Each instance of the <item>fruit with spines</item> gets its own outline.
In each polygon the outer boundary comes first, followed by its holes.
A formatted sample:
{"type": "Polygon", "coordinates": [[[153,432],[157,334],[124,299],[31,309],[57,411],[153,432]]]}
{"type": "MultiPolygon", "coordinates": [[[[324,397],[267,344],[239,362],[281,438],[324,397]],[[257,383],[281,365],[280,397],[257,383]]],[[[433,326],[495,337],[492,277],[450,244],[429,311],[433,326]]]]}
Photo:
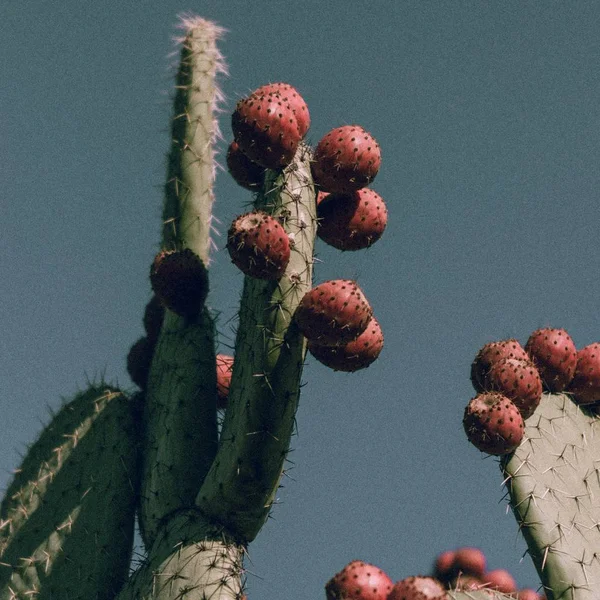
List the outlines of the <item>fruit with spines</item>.
{"type": "Polygon", "coordinates": [[[507,454],[515,450],[521,442],[523,437],[524,425],[523,419],[518,409],[512,401],[505,396],[496,392],[486,392],[477,395],[470,401],[464,411],[463,426],[469,440],[479,451],[498,456],[507,454]]]}
{"type": "Polygon", "coordinates": [[[312,171],[315,182],[322,191],[334,193],[348,193],[368,186],[375,178],[379,170],[381,162],[381,154],[379,145],[372,135],[359,125],[348,125],[332,129],[320,140],[315,150],[312,171]]]}
{"type": "Polygon", "coordinates": [[[234,361],[234,357],[226,354],[217,354],[216,358],[217,378],[217,409],[223,409],[227,408],[229,392],[234,361]]]}
{"type": "Polygon", "coordinates": [[[279,169],[291,163],[302,138],[292,106],[276,93],[271,94],[251,95],[238,101],[232,116],[232,129],[235,141],[239,144],[241,151],[252,161],[265,168],[272,169],[279,169]]]}
{"type": "Polygon", "coordinates": [[[331,579],[326,583],[325,590],[327,600],[387,600],[393,586],[391,578],[381,569],[371,564],[358,560],[354,560],[349,563],[331,579]]]}
{"type": "Polygon", "coordinates": [[[343,279],[325,281],[309,290],[302,298],[295,312],[295,321],[302,334],[311,342],[321,345],[336,345],[345,344],[357,338],[367,327],[372,317],[372,309],[366,297],[355,281],[343,279]]]}
{"type": "Polygon", "coordinates": [[[290,240],[288,235],[278,219],[262,211],[253,211],[239,216],[233,221],[229,229],[227,239],[227,248],[233,263],[246,275],[259,279],[279,279],[285,271],[289,262],[291,250],[290,240]]]}
{"type": "Polygon", "coordinates": [[[366,329],[355,339],[345,344],[333,346],[325,346],[314,342],[308,341],[308,350],[312,356],[324,365],[336,371],[353,372],[369,367],[378,357],[384,345],[384,339],[380,324],[375,317],[372,317],[366,329]]]}
{"type": "Polygon", "coordinates": [[[486,570],[486,558],[484,554],[479,548],[469,547],[461,547],[455,551],[452,566],[452,570],[456,573],[460,572],[478,577],[482,577],[486,570]]]}
{"type": "Polygon", "coordinates": [[[297,121],[299,132],[302,138],[305,136],[310,126],[310,114],[306,102],[296,89],[289,84],[281,82],[277,82],[264,85],[253,91],[250,96],[261,96],[271,94],[276,94],[280,96],[283,102],[287,102],[291,107],[297,121]]]}
{"type": "Polygon", "coordinates": [[[351,251],[367,248],[380,239],[387,225],[387,209],[382,197],[370,188],[363,188],[346,194],[328,194],[317,203],[317,212],[318,224],[317,233],[318,237],[328,244],[342,251],[351,251]]]}
{"type": "Polygon", "coordinates": [[[573,378],[566,390],[571,395],[578,404],[583,405],[592,404],[600,400],[600,343],[592,343],[577,351],[577,364],[573,378]]]}
{"type": "Polygon", "coordinates": [[[495,569],[484,574],[482,578],[483,582],[489,589],[498,591],[503,593],[510,594],[517,592],[517,586],[514,578],[506,569],[495,569]]]}
{"type": "Polygon", "coordinates": [[[538,406],[542,397],[542,382],[536,366],[529,360],[513,358],[504,358],[492,364],[487,376],[488,390],[498,392],[506,396],[516,405],[524,419],[529,418],[538,406]]]}
{"type": "Polygon", "coordinates": [[[573,378],[577,364],[577,348],[566,330],[558,328],[540,328],[531,334],[524,348],[538,369],[544,388],[551,393],[558,393],[564,391],[573,378]]]}
{"type": "Polygon", "coordinates": [[[232,141],[228,148],[226,156],[226,164],[229,173],[238,185],[250,191],[257,191],[261,189],[264,182],[264,168],[251,160],[241,150],[237,141],[232,141]]]}
{"type": "Polygon", "coordinates": [[[519,342],[515,338],[486,343],[478,352],[471,366],[471,381],[474,388],[478,393],[488,389],[488,385],[487,376],[491,367],[494,363],[506,358],[513,358],[529,360],[529,356],[519,342]]]}
{"type": "Polygon", "coordinates": [[[395,583],[389,595],[387,600],[446,600],[447,594],[442,582],[430,576],[410,576],[395,583]]]}
{"type": "Polygon", "coordinates": [[[203,262],[196,253],[189,249],[174,251],[160,251],[156,256],[151,267],[150,278],[152,289],[166,308],[183,317],[195,317],[203,307],[209,291],[209,284],[207,271],[203,262]]]}

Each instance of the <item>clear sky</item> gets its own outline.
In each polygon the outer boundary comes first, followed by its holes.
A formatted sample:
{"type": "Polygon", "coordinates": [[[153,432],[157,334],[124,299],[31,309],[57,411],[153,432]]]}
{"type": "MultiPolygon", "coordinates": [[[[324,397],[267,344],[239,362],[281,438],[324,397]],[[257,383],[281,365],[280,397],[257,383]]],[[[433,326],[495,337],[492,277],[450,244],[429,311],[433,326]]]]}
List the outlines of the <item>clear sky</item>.
{"type": "MultiPolygon", "coordinates": [[[[461,424],[463,409],[473,394],[468,375],[473,355],[486,342],[514,336],[523,342],[539,326],[564,327],[579,347],[600,340],[600,251],[598,239],[600,172],[600,4],[592,1],[463,0],[248,2],[213,0],[188,4],[173,0],[110,3],[33,1],[0,3],[0,232],[0,365],[0,490],[47,418],[47,405],[55,407],[96,375],[132,389],[124,364],[129,347],[142,333],[141,313],[150,295],[149,266],[158,248],[172,81],[172,41],[179,12],[190,11],[230,30],[220,46],[231,73],[220,81],[228,100],[220,124],[229,141],[229,115],[237,99],[265,82],[286,81],[298,88],[308,104],[313,123],[307,139],[314,144],[333,126],[356,123],[370,131],[382,145],[382,168],[372,187],[387,201],[390,222],[382,239],[368,251],[343,254],[319,242],[315,282],[336,278],[357,278],[384,330],[386,344],[379,360],[367,370],[351,375],[332,372],[311,359],[306,366],[290,473],[272,517],[250,549],[249,599],[324,599],[324,582],[355,557],[379,565],[394,579],[427,573],[436,553],[463,545],[477,545],[487,554],[490,568],[508,568],[522,586],[537,586],[538,580],[515,523],[506,509],[497,460],[485,457],[467,443],[461,424]]],[[[221,237],[211,270],[210,305],[222,311],[219,328],[223,344],[232,342],[228,320],[234,316],[243,277],[230,263],[221,237]]],[[[222,170],[217,178],[215,211],[223,235],[234,216],[244,212],[251,197],[222,170]]]]}

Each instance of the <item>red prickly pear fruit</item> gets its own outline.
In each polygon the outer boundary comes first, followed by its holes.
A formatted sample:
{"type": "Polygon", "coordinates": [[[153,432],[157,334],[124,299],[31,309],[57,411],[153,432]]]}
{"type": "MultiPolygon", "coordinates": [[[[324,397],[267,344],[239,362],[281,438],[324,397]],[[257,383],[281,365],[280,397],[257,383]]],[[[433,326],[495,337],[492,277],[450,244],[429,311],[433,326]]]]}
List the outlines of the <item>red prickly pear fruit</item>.
{"type": "Polygon", "coordinates": [[[217,380],[217,409],[223,409],[227,408],[230,385],[234,360],[233,356],[222,354],[217,354],[216,358],[217,380]]]}
{"type": "Polygon", "coordinates": [[[498,392],[506,396],[516,405],[524,419],[529,418],[538,406],[542,397],[542,384],[540,376],[536,367],[530,360],[511,358],[506,358],[492,364],[487,377],[489,390],[498,392]]]}
{"type": "Polygon", "coordinates": [[[559,393],[564,391],[573,378],[577,363],[577,350],[574,343],[569,335],[564,329],[548,328],[544,328],[533,331],[524,348],[538,369],[544,388],[553,393],[559,393]]]}
{"type": "Polygon", "coordinates": [[[234,141],[229,145],[226,157],[227,170],[239,186],[251,191],[258,191],[262,188],[264,181],[264,168],[251,160],[242,152],[237,142],[234,141]]]}
{"type": "Polygon", "coordinates": [[[295,312],[295,321],[302,334],[311,342],[321,345],[342,345],[354,340],[364,332],[372,318],[372,309],[368,301],[355,281],[340,279],[326,281],[309,290],[302,298],[295,312]]]}
{"type": "Polygon", "coordinates": [[[488,390],[488,386],[487,375],[493,363],[505,358],[515,358],[529,361],[529,357],[519,342],[515,339],[507,339],[485,344],[478,352],[471,366],[471,382],[476,391],[480,392],[488,390]]]}
{"type": "Polygon", "coordinates": [[[146,334],[149,339],[153,341],[157,341],[164,318],[165,308],[156,294],[155,293],[146,305],[143,318],[143,323],[146,334]]]}
{"type": "Polygon", "coordinates": [[[150,278],[152,289],[164,306],[180,316],[193,317],[197,315],[204,304],[208,294],[209,288],[208,273],[201,259],[190,249],[174,251],[162,251],[157,254],[151,267],[150,278]]]}
{"type": "Polygon", "coordinates": [[[484,554],[480,549],[472,547],[462,547],[455,551],[454,555],[454,559],[452,567],[455,573],[459,572],[477,577],[482,577],[486,570],[486,559],[484,554]]]}
{"type": "Polygon", "coordinates": [[[517,592],[517,586],[515,580],[507,570],[503,569],[496,569],[485,574],[482,579],[485,585],[490,589],[498,591],[507,594],[512,594],[517,592]]]}
{"type": "Polygon", "coordinates": [[[326,584],[325,589],[327,600],[386,600],[393,587],[393,583],[390,577],[381,569],[371,564],[358,560],[354,560],[347,565],[326,584]]]}
{"type": "Polygon", "coordinates": [[[435,577],[441,581],[446,582],[450,580],[453,574],[453,568],[456,551],[454,550],[449,550],[441,553],[435,558],[433,570],[435,577]]]}
{"type": "Polygon", "coordinates": [[[310,116],[307,105],[303,98],[295,88],[289,84],[280,82],[263,85],[250,94],[253,96],[259,96],[271,94],[277,94],[281,97],[283,101],[289,103],[296,118],[301,137],[305,136],[310,126],[310,116]]]}
{"type": "Polygon", "coordinates": [[[335,193],[348,193],[367,186],[373,181],[377,174],[381,163],[381,154],[379,145],[371,134],[358,125],[349,125],[333,129],[322,138],[315,149],[312,166],[312,170],[314,181],[323,191],[335,193]]]}
{"type": "Polygon", "coordinates": [[[494,392],[480,393],[470,401],[464,412],[463,425],[469,441],[482,452],[498,456],[510,453],[516,449],[522,440],[524,432],[524,424],[523,419],[518,409],[513,402],[501,394],[494,392]]]}
{"type": "Polygon", "coordinates": [[[278,219],[262,211],[255,211],[238,216],[232,223],[228,232],[227,243],[227,248],[233,263],[245,274],[255,278],[264,279],[279,279],[283,274],[289,262],[291,251],[289,237],[278,219]]]}
{"type": "Polygon", "coordinates": [[[140,389],[145,390],[147,386],[148,377],[153,356],[155,346],[154,342],[147,337],[142,337],[133,344],[128,353],[127,358],[127,371],[131,379],[140,389]]]}
{"type": "Polygon", "coordinates": [[[544,600],[544,597],[533,590],[528,588],[524,588],[517,592],[517,600],[544,600]]]}
{"type": "Polygon", "coordinates": [[[355,339],[343,345],[333,346],[324,346],[308,341],[308,350],[319,362],[336,371],[353,372],[369,367],[378,357],[383,347],[384,341],[382,330],[377,320],[373,316],[366,329],[355,339]]]}
{"type": "Polygon", "coordinates": [[[299,131],[296,117],[290,104],[284,101],[278,93],[259,95],[251,95],[238,101],[232,117],[232,127],[234,138],[242,151],[249,159],[265,168],[274,169],[282,168],[291,163],[302,138],[299,131]]]}
{"type": "Polygon", "coordinates": [[[388,597],[388,600],[446,600],[447,596],[445,588],[441,581],[429,576],[411,576],[399,581],[395,583],[388,597]]]}
{"type": "Polygon", "coordinates": [[[582,405],[592,404],[600,400],[600,343],[593,343],[577,351],[577,363],[574,376],[566,391],[573,395],[575,402],[582,405]]]}
{"type": "Polygon", "coordinates": [[[369,247],[381,237],[387,225],[387,208],[382,198],[375,192],[368,188],[363,188],[347,194],[329,194],[317,204],[317,212],[318,224],[317,233],[318,237],[328,244],[342,251],[363,249],[369,247]]]}

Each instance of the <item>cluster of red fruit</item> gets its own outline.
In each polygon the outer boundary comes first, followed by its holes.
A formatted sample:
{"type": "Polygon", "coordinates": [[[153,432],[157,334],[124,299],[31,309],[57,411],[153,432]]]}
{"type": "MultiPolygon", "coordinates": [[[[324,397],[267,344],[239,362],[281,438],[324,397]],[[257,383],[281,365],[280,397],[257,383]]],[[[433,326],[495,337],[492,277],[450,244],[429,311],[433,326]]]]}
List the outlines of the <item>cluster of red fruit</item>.
{"type": "Polygon", "coordinates": [[[505,569],[487,570],[486,559],[482,551],[476,548],[466,547],[440,553],[435,562],[433,576],[411,576],[395,582],[381,569],[371,564],[358,560],[351,561],[325,585],[326,600],[448,600],[447,590],[466,591],[485,590],[501,592],[519,600],[546,600],[544,596],[529,588],[519,589],[513,577],[505,569]]]}
{"type": "Polygon", "coordinates": [[[532,333],[524,348],[515,338],[488,343],[481,348],[471,366],[471,382],[478,393],[465,408],[463,424],[468,438],[480,451],[495,455],[505,455],[516,449],[522,440],[524,432],[524,420],[532,415],[542,400],[543,392],[558,393],[567,392],[577,404],[590,407],[600,401],[600,343],[594,343],[578,350],[567,332],[563,329],[543,328],[532,333]]]}

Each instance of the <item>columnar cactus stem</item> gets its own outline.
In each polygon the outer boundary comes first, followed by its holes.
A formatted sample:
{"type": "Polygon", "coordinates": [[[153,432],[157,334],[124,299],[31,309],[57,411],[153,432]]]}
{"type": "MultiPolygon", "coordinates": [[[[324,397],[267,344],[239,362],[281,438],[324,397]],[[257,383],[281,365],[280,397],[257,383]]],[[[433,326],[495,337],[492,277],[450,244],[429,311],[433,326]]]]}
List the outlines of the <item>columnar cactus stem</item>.
{"type": "Polygon", "coordinates": [[[197,497],[197,504],[203,512],[224,525],[246,542],[253,539],[266,519],[273,502],[290,442],[299,395],[300,381],[305,354],[305,340],[293,323],[292,317],[301,298],[311,285],[314,241],[316,233],[316,211],[315,192],[310,171],[310,150],[301,144],[293,162],[280,174],[268,171],[263,193],[256,200],[256,207],[280,217],[293,242],[291,258],[283,277],[277,281],[265,281],[246,277],[240,311],[240,320],[235,349],[235,360],[229,396],[229,403],[221,435],[219,450],[213,465],[197,497]]]}
{"type": "MultiPolygon", "coordinates": [[[[183,318],[167,310],[148,379],[146,418],[146,438],[140,509],[140,528],[147,547],[152,545],[161,522],[174,511],[191,506],[215,454],[217,445],[216,400],[216,377],[213,321],[207,309],[201,307],[198,318],[183,318]]],[[[209,258],[215,166],[213,144],[219,133],[215,115],[222,96],[216,82],[216,74],[226,72],[225,64],[215,44],[224,31],[213,23],[199,18],[184,18],[181,25],[186,33],[181,40],[181,58],[177,81],[163,220],[163,248],[168,250],[188,248],[195,252],[206,266],[209,258]]]]}
{"type": "Polygon", "coordinates": [[[514,453],[502,461],[510,502],[549,600],[590,600],[598,598],[600,585],[600,420],[588,408],[577,406],[567,394],[546,394],[532,417],[527,420],[524,440],[514,453]]]}

